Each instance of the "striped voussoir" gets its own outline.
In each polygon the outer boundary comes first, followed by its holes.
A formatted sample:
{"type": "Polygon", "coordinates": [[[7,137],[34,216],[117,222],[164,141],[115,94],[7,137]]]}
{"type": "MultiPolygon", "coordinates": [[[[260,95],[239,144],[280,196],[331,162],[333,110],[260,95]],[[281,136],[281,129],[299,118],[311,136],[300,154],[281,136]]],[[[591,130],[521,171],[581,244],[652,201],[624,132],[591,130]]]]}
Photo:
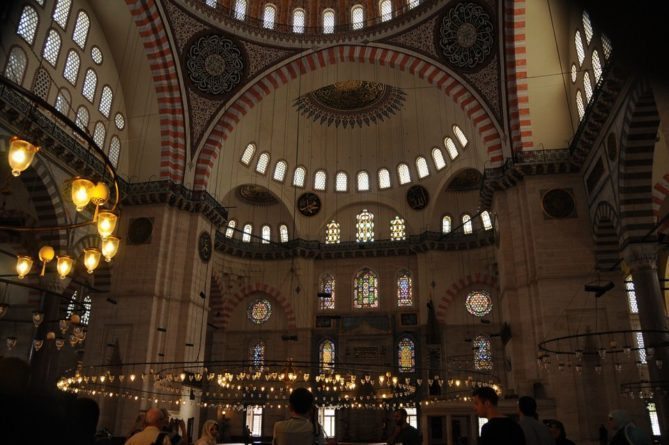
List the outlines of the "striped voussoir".
{"type": "Polygon", "coordinates": [[[462,296],[462,291],[476,285],[481,285],[487,288],[497,288],[498,284],[496,279],[488,274],[478,273],[472,275],[468,275],[453,283],[447,290],[445,294],[438,303],[436,315],[439,322],[446,323],[447,309],[452,300],[456,297],[462,296]]]}
{"type": "Polygon", "coordinates": [[[514,0],[506,3],[504,15],[505,40],[504,44],[506,61],[505,67],[507,78],[507,90],[509,121],[509,128],[512,148],[514,152],[533,149],[532,134],[532,127],[530,115],[528,93],[526,37],[526,0],[514,0]]]}
{"type": "Polygon", "coordinates": [[[594,249],[596,265],[596,270],[601,271],[608,271],[618,263],[619,259],[620,246],[619,225],[618,216],[612,206],[607,202],[599,202],[594,213],[593,236],[595,245],[594,249]]]}
{"type": "MultiPolygon", "coordinates": [[[[652,181],[653,155],[659,123],[659,117],[652,91],[641,81],[632,93],[623,122],[619,184],[620,217],[622,242],[623,247],[632,242],[637,242],[642,240],[656,224],[656,219],[653,212],[652,181]]],[[[654,234],[645,240],[651,242],[656,238],[654,234]]]]}
{"type": "Polygon", "coordinates": [[[182,183],[187,153],[185,145],[186,129],[180,85],[176,68],[176,62],[170,44],[167,31],[155,0],[125,0],[137,27],[145,49],[156,91],[160,118],[161,142],[160,175],[161,179],[169,179],[177,183],[182,183]]]}
{"type": "Polygon", "coordinates": [[[490,114],[465,85],[450,75],[442,68],[429,61],[402,52],[398,49],[392,49],[352,45],[341,45],[312,52],[279,67],[250,84],[244,93],[229,105],[209,135],[198,156],[194,181],[194,189],[201,190],[207,188],[208,179],[222,144],[228,137],[245,114],[271,93],[302,74],[318,70],[337,63],[354,62],[374,64],[409,72],[428,82],[456,102],[472,121],[485,145],[491,167],[500,166],[503,161],[501,137],[490,114]]]}
{"type": "Polygon", "coordinates": [[[213,314],[211,319],[213,324],[224,330],[228,327],[232,313],[239,303],[249,296],[255,294],[262,294],[267,297],[276,305],[282,308],[286,319],[288,329],[296,329],[296,318],[294,310],[291,304],[281,293],[278,289],[263,283],[255,283],[242,288],[236,293],[225,298],[221,295],[221,299],[215,302],[212,295],[211,310],[213,314]]]}

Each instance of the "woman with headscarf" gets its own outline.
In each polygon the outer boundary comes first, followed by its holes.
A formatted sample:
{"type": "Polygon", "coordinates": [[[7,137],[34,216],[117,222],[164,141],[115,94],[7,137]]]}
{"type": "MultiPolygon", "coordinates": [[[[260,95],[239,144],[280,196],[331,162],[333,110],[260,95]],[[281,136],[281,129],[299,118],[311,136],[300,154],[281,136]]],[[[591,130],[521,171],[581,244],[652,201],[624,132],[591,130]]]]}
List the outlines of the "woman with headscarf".
{"type": "Polygon", "coordinates": [[[218,432],[218,423],[214,420],[206,420],[202,428],[200,438],[196,441],[194,445],[215,445],[218,432]]]}
{"type": "Polygon", "coordinates": [[[563,423],[557,420],[550,420],[548,421],[544,421],[548,428],[555,441],[555,445],[575,445],[574,442],[566,438],[566,432],[563,423]]]}
{"type": "Polygon", "coordinates": [[[628,413],[623,410],[614,410],[609,414],[608,421],[609,437],[611,437],[609,444],[612,445],[651,445],[651,440],[644,432],[633,423],[628,413]]]}

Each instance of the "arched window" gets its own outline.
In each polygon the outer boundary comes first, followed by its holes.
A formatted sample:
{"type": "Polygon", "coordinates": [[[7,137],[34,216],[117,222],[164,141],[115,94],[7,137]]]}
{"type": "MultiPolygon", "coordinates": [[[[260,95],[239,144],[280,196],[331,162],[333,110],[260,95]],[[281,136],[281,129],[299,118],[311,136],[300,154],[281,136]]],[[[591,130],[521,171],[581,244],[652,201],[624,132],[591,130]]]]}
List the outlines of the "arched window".
{"type": "Polygon", "coordinates": [[[575,83],[577,79],[578,69],[575,63],[573,63],[571,67],[571,77],[572,83],[575,83]]]}
{"type": "Polygon", "coordinates": [[[374,242],[374,215],[370,212],[368,210],[364,209],[361,213],[356,216],[356,241],[360,243],[361,242],[374,242]]]}
{"type": "Polygon", "coordinates": [[[357,189],[359,192],[368,191],[370,190],[369,177],[368,173],[365,171],[360,171],[357,175],[357,189]]]}
{"type": "Polygon", "coordinates": [[[580,90],[577,90],[576,95],[576,101],[577,109],[579,117],[579,120],[582,120],[584,116],[585,112],[585,106],[583,100],[582,94],[580,90]]]}
{"type": "Polygon", "coordinates": [[[490,215],[488,211],[482,211],[481,216],[482,224],[485,230],[489,230],[493,228],[492,221],[490,215]]]}
{"type": "Polygon", "coordinates": [[[97,84],[97,77],[93,69],[88,69],[86,72],[85,78],[82,89],[82,95],[92,103],[94,102],[95,91],[97,84]]]}
{"type": "Polygon", "coordinates": [[[61,89],[58,94],[54,105],[57,111],[66,116],[69,114],[71,99],[70,93],[66,89],[61,89]]]}
{"type": "Polygon", "coordinates": [[[473,228],[472,224],[471,217],[469,214],[465,214],[462,216],[463,232],[466,234],[470,234],[473,232],[473,228]]]}
{"type": "Polygon", "coordinates": [[[468,140],[464,133],[460,128],[459,126],[455,125],[453,125],[452,130],[461,146],[461,147],[465,148],[468,144],[468,140]]]}
{"type": "Polygon", "coordinates": [[[94,128],[93,139],[97,146],[102,149],[104,146],[106,131],[104,124],[102,122],[98,121],[95,126],[94,128]]]}
{"type": "Polygon", "coordinates": [[[271,227],[268,225],[263,225],[261,229],[261,239],[262,244],[269,244],[271,240],[271,227]]]}
{"type": "Polygon", "coordinates": [[[99,107],[99,111],[106,117],[109,118],[112,105],[113,97],[113,93],[111,89],[108,85],[105,85],[102,90],[99,107]]]}
{"type": "Polygon", "coordinates": [[[114,119],[116,127],[119,130],[123,130],[125,126],[125,119],[122,113],[118,112],[117,112],[114,119]]]}
{"type": "Polygon", "coordinates": [[[384,168],[382,168],[378,170],[378,175],[379,189],[386,189],[390,188],[391,184],[390,179],[390,174],[388,170],[384,168]]]}
{"type": "Polygon", "coordinates": [[[235,0],[234,11],[234,18],[238,20],[243,20],[245,19],[247,4],[246,0],[235,0]]]}
{"type": "Polygon", "coordinates": [[[111,139],[109,150],[109,157],[110,161],[114,167],[117,167],[120,157],[121,146],[119,138],[115,134],[111,139]]]}
{"type": "Polygon", "coordinates": [[[73,41],[83,50],[85,47],[90,26],[90,20],[88,16],[84,11],[80,11],[77,17],[77,19],[73,33],[73,41]]]}
{"type": "Polygon", "coordinates": [[[265,152],[264,152],[259,155],[256,166],[255,171],[261,174],[265,174],[266,171],[270,161],[270,157],[269,153],[265,152]]]}
{"type": "Polygon", "coordinates": [[[326,229],[325,244],[336,244],[340,243],[340,224],[334,220],[332,220],[326,225],[326,229]]]}
{"type": "Polygon", "coordinates": [[[267,29],[274,29],[276,17],[276,7],[271,4],[267,4],[264,9],[263,18],[263,27],[267,29]]]}
{"type": "Polygon", "coordinates": [[[450,233],[452,229],[452,220],[450,216],[446,215],[442,217],[442,233],[450,233]]]}
{"type": "Polygon", "coordinates": [[[75,122],[78,127],[86,132],[87,132],[87,128],[89,123],[89,113],[87,109],[83,106],[80,106],[77,111],[76,118],[75,122]]]}
{"type": "Polygon", "coordinates": [[[406,238],[405,221],[397,215],[390,223],[390,232],[391,240],[394,241],[405,240],[406,238]]]}
{"type": "Polygon", "coordinates": [[[52,28],[49,32],[45,42],[42,54],[45,60],[54,67],[56,66],[61,46],[61,39],[57,31],[52,28]]]}
{"type": "Polygon", "coordinates": [[[435,167],[438,171],[442,169],[446,166],[446,162],[444,158],[443,153],[438,147],[434,147],[432,150],[432,158],[435,165],[435,167]]]}
{"type": "Polygon", "coordinates": [[[215,8],[217,7],[217,0],[206,0],[205,2],[208,7],[215,8]]]}
{"type": "Polygon", "coordinates": [[[444,145],[451,160],[454,160],[459,154],[459,153],[455,144],[453,140],[449,137],[445,137],[444,140],[444,145]]]}
{"type": "Polygon", "coordinates": [[[319,348],[319,369],[320,373],[326,373],[328,374],[333,372],[335,367],[335,345],[331,340],[327,339],[321,342],[319,348]]]}
{"type": "Polygon", "coordinates": [[[344,172],[339,172],[336,174],[335,189],[338,192],[346,192],[348,189],[348,177],[346,173],[344,172]]]}
{"type": "Polygon", "coordinates": [[[68,53],[63,73],[64,78],[69,81],[72,85],[76,85],[79,69],[80,63],[80,59],[78,55],[74,50],[70,50],[68,53]]]}
{"type": "Polygon", "coordinates": [[[415,372],[415,346],[414,341],[407,337],[403,337],[399,342],[397,351],[398,357],[398,367],[400,373],[411,373],[415,372]]]}
{"type": "Polygon", "coordinates": [[[489,338],[484,336],[478,336],[473,340],[474,360],[474,370],[492,370],[493,366],[492,360],[491,343],[489,338]]]}
{"type": "Polygon", "coordinates": [[[90,296],[86,295],[83,300],[84,311],[80,319],[80,323],[87,326],[89,324],[90,320],[91,313],[92,307],[92,300],[90,296]]]}
{"type": "Polygon", "coordinates": [[[593,29],[589,14],[586,10],[585,12],[584,10],[582,18],[584,31],[586,39],[586,45],[589,45],[592,39],[593,35],[593,29]]]}
{"type": "Polygon", "coordinates": [[[247,243],[251,241],[252,228],[252,224],[248,224],[244,225],[243,230],[242,241],[247,243]]]}
{"type": "Polygon", "coordinates": [[[295,169],[294,173],[293,182],[293,186],[300,187],[304,187],[305,183],[306,174],[306,170],[303,166],[299,166],[295,169]]]}
{"type": "Polygon", "coordinates": [[[249,349],[249,360],[252,366],[255,371],[262,371],[264,365],[265,351],[265,345],[263,341],[259,340],[251,345],[249,349]]]}
{"type": "Polygon", "coordinates": [[[19,21],[16,33],[31,46],[33,44],[39,20],[37,12],[32,6],[25,6],[22,11],[19,21]]]}
{"type": "Polygon", "coordinates": [[[596,84],[598,83],[601,77],[602,71],[602,67],[601,62],[598,51],[595,49],[593,51],[591,59],[592,63],[593,70],[594,80],[596,84]]]}
{"type": "Polygon", "coordinates": [[[325,171],[323,170],[319,170],[315,173],[314,180],[314,189],[317,190],[322,191],[326,189],[327,183],[327,176],[325,171]]]}
{"type": "Polygon", "coordinates": [[[281,160],[276,163],[273,176],[273,179],[279,182],[283,182],[284,181],[287,169],[287,165],[286,161],[282,160],[281,160]]]}
{"type": "Polygon", "coordinates": [[[584,88],[586,100],[588,103],[591,101],[593,93],[593,87],[590,78],[589,73],[586,71],[584,74],[583,83],[584,81],[584,88]]]}
{"type": "Polygon", "coordinates": [[[411,9],[412,9],[420,3],[420,0],[407,0],[407,4],[410,10],[411,9]]]}
{"type": "Polygon", "coordinates": [[[612,50],[612,45],[611,41],[607,35],[603,34],[601,35],[602,49],[604,54],[605,60],[608,60],[611,54],[612,50]]]}
{"type": "Polygon", "coordinates": [[[427,162],[425,158],[421,156],[419,156],[416,160],[416,166],[419,178],[424,178],[430,175],[427,162]]]}
{"type": "Polygon", "coordinates": [[[390,20],[392,17],[392,4],[391,0],[382,0],[379,4],[381,19],[384,22],[390,20]]]}
{"type": "Polygon", "coordinates": [[[413,285],[411,272],[407,270],[403,270],[398,274],[397,283],[397,307],[408,307],[413,306],[413,285]]]}
{"type": "Polygon", "coordinates": [[[638,314],[639,312],[636,295],[635,288],[632,275],[628,274],[625,278],[625,285],[628,302],[628,305],[630,314],[638,314]]]}
{"type": "Polygon", "coordinates": [[[299,8],[294,10],[293,15],[293,33],[303,33],[305,26],[305,11],[299,8]]]}
{"type": "Polygon", "coordinates": [[[400,185],[403,185],[408,183],[411,182],[411,178],[410,171],[408,165],[402,163],[400,164],[399,164],[397,168],[399,181],[400,185]]]}
{"type": "Polygon", "coordinates": [[[91,49],[91,57],[94,62],[98,65],[101,65],[103,61],[103,57],[102,52],[99,47],[95,46],[94,45],[91,49]]]}
{"type": "Polygon", "coordinates": [[[285,243],[289,241],[289,234],[287,225],[283,224],[279,225],[280,241],[281,243],[285,243]]]}
{"type": "Polygon", "coordinates": [[[33,85],[32,90],[35,94],[43,99],[47,101],[50,90],[51,84],[51,79],[47,71],[42,67],[37,70],[33,81],[33,85]]]}
{"type": "Polygon", "coordinates": [[[334,32],[335,24],[335,15],[334,11],[330,9],[323,10],[323,33],[328,34],[334,32]]]}
{"type": "Polygon", "coordinates": [[[351,12],[351,19],[352,29],[357,30],[362,29],[364,25],[364,10],[362,5],[358,4],[352,7],[351,12]]]}
{"type": "Polygon", "coordinates": [[[256,148],[255,144],[251,143],[249,143],[244,150],[240,159],[240,162],[248,166],[250,163],[255,153],[256,148]]]}
{"type": "Polygon", "coordinates": [[[225,235],[228,238],[233,238],[234,236],[235,230],[237,223],[238,222],[234,219],[230,219],[232,220],[229,220],[226,228],[225,235]]]}
{"type": "Polygon", "coordinates": [[[64,30],[66,29],[71,5],[71,0],[57,0],[52,17],[55,22],[64,30]]]}
{"type": "Polygon", "coordinates": [[[17,84],[22,84],[27,64],[27,58],[25,52],[20,47],[16,46],[11,49],[4,72],[5,77],[17,84]]]}
{"type": "Polygon", "coordinates": [[[356,276],[354,283],[354,293],[353,304],[355,309],[368,308],[379,308],[378,293],[378,279],[375,273],[366,267],[360,271],[356,276]]]}
{"type": "Polygon", "coordinates": [[[575,38],[575,46],[579,65],[583,66],[582,65],[585,58],[585,52],[582,38],[581,34],[579,30],[576,30],[574,40],[575,38]]]}
{"type": "Polygon", "coordinates": [[[336,295],[335,294],[335,279],[332,275],[328,274],[321,275],[319,286],[319,291],[321,295],[319,295],[319,308],[322,310],[334,310],[335,308],[336,295]]]}

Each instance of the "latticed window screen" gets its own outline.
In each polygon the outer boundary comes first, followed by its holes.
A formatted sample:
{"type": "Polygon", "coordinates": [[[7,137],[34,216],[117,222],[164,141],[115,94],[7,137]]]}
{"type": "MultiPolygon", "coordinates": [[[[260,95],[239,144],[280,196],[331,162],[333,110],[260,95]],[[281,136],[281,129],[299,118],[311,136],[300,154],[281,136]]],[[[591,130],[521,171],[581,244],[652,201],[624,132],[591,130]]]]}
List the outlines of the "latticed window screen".
{"type": "Polygon", "coordinates": [[[104,124],[101,122],[97,122],[94,128],[93,138],[96,145],[100,148],[104,147],[105,138],[106,134],[106,130],[104,124]]]}
{"type": "Polygon", "coordinates": [[[84,11],[80,11],[77,17],[73,34],[73,39],[76,44],[83,50],[85,47],[87,39],[90,26],[90,20],[88,16],[84,11]]]}
{"type": "Polygon", "coordinates": [[[266,171],[270,161],[270,155],[266,152],[262,152],[264,153],[261,153],[258,159],[256,166],[256,171],[259,173],[264,174],[266,171]]]}
{"type": "Polygon", "coordinates": [[[319,348],[319,369],[321,373],[332,373],[335,368],[335,346],[333,341],[327,339],[322,341],[319,348]]]}
{"type": "Polygon", "coordinates": [[[436,169],[439,170],[443,169],[446,165],[446,162],[442,152],[438,147],[434,147],[432,151],[432,158],[436,169]]]}
{"type": "Polygon", "coordinates": [[[581,91],[579,89],[576,93],[576,101],[577,109],[579,117],[579,120],[582,120],[585,114],[585,107],[581,91]]]}
{"type": "Polygon", "coordinates": [[[451,160],[453,160],[458,157],[459,153],[456,146],[454,142],[450,137],[446,137],[445,139],[444,137],[444,145],[451,160]]]}
{"type": "Polygon", "coordinates": [[[365,268],[357,274],[354,283],[354,308],[358,309],[367,308],[378,308],[379,304],[378,297],[378,279],[375,273],[369,269],[365,268]]]}
{"type": "Polygon", "coordinates": [[[89,113],[87,109],[83,106],[79,106],[76,116],[76,120],[75,122],[78,127],[87,132],[87,128],[89,123],[89,113]]]}
{"type": "Polygon", "coordinates": [[[37,12],[32,6],[25,6],[21,14],[16,33],[31,46],[33,44],[39,20],[37,12]]]}
{"type": "Polygon", "coordinates": [[[411,182],[411,178],[410,171],[408,165],[407,165],[403,163],[399,164],[397,168],[398,172],[398,176],[400,185],[403,185],[408,183],[411,182]]]}
{"type": "Polygon", "coordinates": [[[462,215],[463,232],[466,234],[471,234],[473,231],[473,227],[471,219],[471,216],[467,214],[462,215]]]}
{"type": "Polygon", "coordinates": [[[488,211],[484,211],[481,213],[481,217],[483,228],[486,230],[491,230],[493,227],[491,217],[488,211]]]}
{"type": "Polygon", "coordinates": [[[57,0],[56,5],[54,9],[53,15],[53,19],[62,29],[66,29],[71,5],[71,0],[57,0]]]}
{"type": "Polygon", "coordinates": [[[340,224],[334,220],[331,220],[326,226],[325,244],[336,244],[340,243],[340,224]]]}
{"type": "Polygon", "coordinates": [[[261,229],[261,236],[262,244],[269,244],[271,240],[271,227],[268,225],[263,225],[261,229]]]}
{"type": "Polygon", "coordinates": [[[492,370],[493,366],[492,357],[491,347],[491,343],[489,338],[484,336],[478,336],[473,340],[474,360],[474,370],[492,370]]]}
{"type": "Polygon", "coordinates": [[[273,179],[280,182],[283,182],[285,178],[287,168],[287,164],[286,161],[281,160],[276,163],[273,176],[273,179]]]}
{"type": "Polygon", "coordinates": [[[354,5],[351,10],[351,17],[352,29],[357,30],[362,29],[364,25],[364,8],[360,5],[354,5]]]}
{"type": "Polygon", "coordinates": [[[114,119],[116,127],[119,130],[123,130],[125,126],[125,119],[123,115],[119,112],[117,112],[114,119]]]}
{"type": "Polygon", "coordinates": [[[109,153],[109,157],[110,161],[114,167],[117,167],[120,158],[121,144],[119,139],[117,136],[113,136],[110,143],[109,153]]]}
{"type": "Polygon", "coordinates": [[[406,228],[404,219],[397,216],[390,222],[390,237],[392,241],[406,240],[406,228]]]}
{"type": "Polygon", "coordinates": [[[242,241],[245,242],[250,242],[251,240],[252,229],[252,225],[250,224],[246,224],[243,229],[242,241]]]}
{"type": "Polygon", "coordinates": [[[586,100],[588,103],[591,101],[593,93],[593,88],[590,77],[589,73],[586,71],[584,74],[583,83],[584,81],[584,88],[586,100]]]}
{"type": "Polygon", "coordinates": [[[585,51],[583,43],[582,36],[579,30],[578,29],[575,33],[575,37],[574,38],[576,51],[579,64],[580,65],[582,66],[585,58],[585,51]]]}
{"type": "Polygon", "coordinates": [[[279,226],[280,240],[281,243],[285,243],[289,241],[289,234],[287,225],[283,224],[279,226]]]}
{"type": "Polygon", "coordinates": [[[77,80],[78,76],[80,63],[80,59],[78,55],[74,50],[70,50],[67,57],[63,73],[64,78],[69,81],[72,85],[76,85],[77,80]]]}
{"type": "Polygon", "coordinates": [[[588,12],[584,10],[582,18],[583,22],[583,26],[586,39],[586,44],[589,45],[592,39],[593,35],[593,29],[590,17],[588,12]]]}
{"type": "Polygon", "coordinates": [[[605,59],[608,60],[611,54],[612,50],[612,45],[611,41],[607,35],[603,34],[601,36],[602,45],[602,49],[604,54],[605,59]]]}
{"type": "Polygon", "coordinates": [[[414,341],[407,337],[403,337],[398,344],[397,355],[398,353],[398,365],[400,373],[411,373],[415,372],[415,346],[414,341]]]}
{"type": "Polygon", "coordinates": [[[383,0],[380,4],[380,8],[381,20],[385,22],[386,21],[390,20],[392,17],[392,4],[391,0],[383,0]]]}
{"type": "Polygon", "coordinates": [[[450,216],[446,215],[442,217],[442,233],[450,233],[452,229],[452,220],[450,216]]]}
{"type": "Polygon", "coordinates": [[[357,188],[359,192],[364,191],[369,191],[370,187],[369,182],[369,176],[367,172],[365,171],[360,171],[357,175],[357,188]]]}
{"type": "Polygon", "coordinates": [[[91,49],[91,57],[95,63],[99,65],[102,64],[103,58],[102,52],[101,51],[99,47],[95,46],[94,45],[91,49]]]}
{"type": "Polygon", "coordinates": [[[344,172],[338,172],[336,176],[335,187],[336,191],[341,192],[346,192],[348,189],[348,177],[346,173],[344,172]]]}
{"type": "Polygon", "coordinates": [[[419,156],[416,160],[416,166],[419,178],[424,178],[430,175],[429,170],[427,162],[425,158],[421,156],[419,156]]]}
{"type": "Polygon", "coordinates": [[[255,153],[256,148],[255,144],[249,143],[245,148],[240,159],[240,162],[246,165],[249,165],[255,153]]]}
{"type": "Polygon", "coordinates": [[[572,64],[571,69],[571,77],[572,83],[576,83],[578,73],[578,69],[576,65],[577,64],[572,64]]]}
{"type": "Polygon", "coordinates": [[[320,170],[315,173],[314,180],[314,189],[317,190],[322,191],[326,189],[327,181],[327,176],[325,171],[321,170],[320,170]]]}
{"type": "Polygon", "coordinates": [[[601,62],[598,51],[595,49],[592,54],[592,63],[594,79],[595,83],[598,83],[601,77],[602,73],[602,67],[601,62]]]}
{"type": "Polygon", "coordinates": [[[323,33],[328,34],[328,33],[332,33],[334,32],[335,24],[335,15],[334,11],[330,10],[325,10],[323,13],[323,33]]]}
{"type": "Polygon", "coordinates": [[[300,9],[295,9],[293,13],[293,32],[298,33],[303,33],[305,25],[305,14],[304,10],[300,9]]]}
{"type": "Polygon", "coordinates": [[[326,274],[321,277],[320,281],[319,288],[320,293],[325,294],[330,294],[330,297],[323,296],[319,296],[319,308],[322,310],[331,310],[335,309],[336,296],[335,295],[335,279],[331,274],[326,274]]]}
{"type": "Polygon", "coordinates": [[[380,189],[386,189],[390,188],[391,185],[390,180],[390,174],[388,170],[384,168],[383,168],[378,171],[379,190],[380,189]]]}
{"type": "Polygon", "coordinates": [[[48,34],[44,44],[43,53],[42,53],[45,60],[54,67],[56,66],[61,46],[61,39],[57,31],[51,29],[48,34]]]}
{"type": "Polygon", "coordinates": [[[468,140],[464,133],[460,127],[456,125],[453,125],[452,130],[453,128],[453,132],[461,146],[464,148],[468,145],[468,140]]]}
{"type": "Polygon", "coordinates": [[[225,232],[225,236],[228,238],[233,238],[234,235],[237,222],[235,219],[231,219],[228,223],[225,232]]]}
{"type": "Polygon", "coordinates": [[[297,187],[304,187],[306,176],[306,170],[305,168],[300,166],[296,168],[294,173],[293,180],[293,185],[297,187]]]}
{"type": "Polygon", "coordinates": [[[57,96],[55,103],[55,107],[57,111],[66,116],[69,114],[70,107],[71,101],[71,97],[68,91],[62,88],[57,96]]]}
{"type": "Polygon", "coordinates": [[[263,27],[269,29],[273,29],[275,24],[276,12],[276,8],[272,5],[269,4],[265,6],[263,16],[263,27]]]}
{"type": "Polygon", "coordinates": [[[97,76],[92,69],[87,69],[82,89],[82,94],[89,102],[93,103],[96,89],[97,85],[97,76]]]}
{"type": "Polygon", "coordinates": [[[99,110],[105,117],[109,118],[111,110],[113,99],[113,93],[111,89],[108,85],[105,85],[102,90],[100,102],[99,106],[99,110]]]}
{"type": "Polygon", "coordinates": [[[635,288],[632,275],[630,273],[625,279],[625,284],[629,310],[630,314],[638,314],[639,312],[638,308],[636,295],[635,288]]]}
{"type": "Polygon", "coordinates": [[[18,84],[21,84],[24,76],[27,64],[27,58],[25,53],[20,47],[13,47],[9,55],[5,69],[4,74],[8,79],[18,84]]]}
{"type": "Polygon", "coordinates": [[[413,282],[411,274],[409,271],[401,271],[398,276],[397,281],[397,303],[398,307],[409,307],[413,306],[413,282]]]}
{"type": "Polygon", "coordinates": [[[51,84],[51,80],[49,75],[44,68],[41,68],[36,71],[32,89],[35,94],[45,100],[47,101],[50,90],[51,84]]]}
{"type": "Polygon", "coordinates": [[[361,213],[356,216],[356,242],[374,242],[374,215],[370,212],[368,210],[364,209],[361,213]]]}
{"type": "Polygon", "coordinates": [[[235,2],[234,11],[234,15],[235,19],[239,20],[243,20],[245,19],[247,4],[246,0],[236,0],[235,2]]]}

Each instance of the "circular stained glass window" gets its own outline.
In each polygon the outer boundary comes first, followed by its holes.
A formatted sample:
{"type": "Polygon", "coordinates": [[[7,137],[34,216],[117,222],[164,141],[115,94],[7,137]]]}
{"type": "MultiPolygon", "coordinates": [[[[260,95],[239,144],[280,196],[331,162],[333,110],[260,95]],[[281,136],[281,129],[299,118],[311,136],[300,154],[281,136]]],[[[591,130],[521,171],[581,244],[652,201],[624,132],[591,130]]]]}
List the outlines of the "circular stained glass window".
{"type": "Polygon", "coordinates": [[[102,63],[103,59],[102,53],[99,47],[95,46],[94,45],[91,49],[91,56],[94,62],[99,65],[102,63]]]}
{"type": "Polygon", "coordinates": [[[256,324],[261,324],[266,322],[270,318],[272,310],[271,304],[268,300],[264,299],[257,299],[250,303],[247,309],[247,313],[248,319],[252,322],[256,324]]]}
{"type": "Polygon", "coordinates": [[[490,296],[487,292],[481,291],[475,291],[468,294],[465,302],[467,311],[471,314],[475,316],[482,317],[486,315],[491,312],[492,308],[492,301],[490,296]]]}

